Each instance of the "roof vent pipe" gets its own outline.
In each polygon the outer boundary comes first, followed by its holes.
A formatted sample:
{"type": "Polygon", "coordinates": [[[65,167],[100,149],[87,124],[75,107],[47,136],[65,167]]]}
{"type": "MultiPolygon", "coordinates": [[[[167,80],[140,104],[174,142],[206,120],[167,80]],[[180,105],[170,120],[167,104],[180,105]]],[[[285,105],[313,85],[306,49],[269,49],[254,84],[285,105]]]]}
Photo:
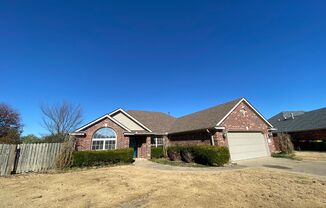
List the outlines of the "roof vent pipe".
{"type": "Polygon", "coordinates": [[[294,119],[294,114],[292,112],[291,115],[292,119],[294,119]]]}

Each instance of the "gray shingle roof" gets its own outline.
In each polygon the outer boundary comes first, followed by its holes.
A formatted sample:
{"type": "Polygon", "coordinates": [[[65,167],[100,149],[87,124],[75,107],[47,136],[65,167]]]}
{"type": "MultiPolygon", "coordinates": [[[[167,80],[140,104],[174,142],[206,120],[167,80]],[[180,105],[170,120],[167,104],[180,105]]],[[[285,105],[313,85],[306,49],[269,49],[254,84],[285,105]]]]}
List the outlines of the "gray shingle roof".
{"type": "Polygon", "coordinates": [[[159,112],[144,111],[136,110],[130,110],[126,112],[135,118],[155,133],[166,133],[171,127],[174,122],[175,122],[176,118],[167,114],[159,112]]]}
{"type": "Polygon", "coordinates": [[[240,98],[235,100],[216,106],[197,112],[178,118],[177,119],[173,125],[169,132],[170,133],[184,132],[189,131],[202,129],[215,127],[216,125],[242,98],[240,98]]]}
{"type": "Polygon", "coordinates": [[[184,132],[202,129],[215,127],[216,125],[242,98],[240,98],[226,103],[203,110],[182,117],[176,118],[164,113],[158,112],[143,111],[135,110],[130,110],[126,112],[137,119],[137,120],[156,133],[173,133],[184,132]]]}
{"type": "Polygon", "coordinates": [[[292,111],[282,112],[276,115],[269,119],[269,121],[277,130],[274,132],[293,132],[309,130],[320,129],[326,129],[326,108],[323,108],[319,109],[307,112],[301,111],[292,111]],[[294,119],[292,119],[292,115],[290,114],[293,114],[294,119]]]}

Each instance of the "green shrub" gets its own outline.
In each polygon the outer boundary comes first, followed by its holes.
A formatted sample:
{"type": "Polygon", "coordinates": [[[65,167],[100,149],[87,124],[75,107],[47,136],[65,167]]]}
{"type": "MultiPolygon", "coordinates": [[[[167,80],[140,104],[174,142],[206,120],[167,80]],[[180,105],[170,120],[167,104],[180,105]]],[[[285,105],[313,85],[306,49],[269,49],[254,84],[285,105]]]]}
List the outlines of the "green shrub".
{"type": "Polygon", "coordinates": [[[228,162],[229,162],[230,156],[229,150],[227,147],[221,146],[199,145],[180,145],[176,146],[172,146],[167,149],[168,153],[169,159],[173,161],[178,160],[182,160],[186,162],[193,162],[200,164],[212,166],[222,166],[228,162]]]}
{"type": "Polygon", "coordinates": [[[126,149],[106,150],[94,151],[90,150],[84,151],[79,151],[73,152],[73,166],[81,167],[90,166],[96,166],[112,164],[121,163],[129,163],[133,162],[133,149],[131,148],[124,148],[126,149]]]}
{"type": "Polygon", "coordinates": [[[163,147],[152,147],[151,150],[151,158],[163,158],[164,156],[163,151],[163,147]]]}
{"type": "Polygon", "coordinates": [[[205,165],[216,166],[222,166],[228,162],[230,158],[229,148],[223,146],[219,146],[199,145],[194,147],[194,161],[197,163],[205,165]]]}
{"type": "Polygon", "coordinates": [[[181,148],[180,147],[180,152],[181,160],[188,163],[194,162],[194,147],[192,146],[187,145],[189,146],[185,146],[181,148]]]}
{"type": "Polygon", "coordinates": [[[295,154],[291,153],[293,154],[289,154],[285,152],[274,152],[273,154],[272,152],[272,157],[278,158],[282,158],[295,159],[295,154]]]}

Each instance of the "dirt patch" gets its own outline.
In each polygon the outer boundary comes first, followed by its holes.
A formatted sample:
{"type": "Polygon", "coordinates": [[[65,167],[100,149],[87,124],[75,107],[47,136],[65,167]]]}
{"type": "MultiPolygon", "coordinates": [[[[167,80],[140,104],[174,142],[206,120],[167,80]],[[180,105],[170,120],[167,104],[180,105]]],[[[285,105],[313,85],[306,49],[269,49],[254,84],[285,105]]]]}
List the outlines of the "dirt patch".
{"type": "Polygon", "coordinates": [[[117,167],[94,169],[57,174],[33,174],[4,178],[0,178],[0,195],[1,207],[120,207],[222,207],[326,207],[326,179],[322,177],[314,177],[264,169],[247,169],[220,171],[216,172],[212,171],[169,171],[144,168],[130,165],[117,167]]]}
{"type": "Polygon", "coordinates": [[[295,153],[295,157],[302,160],[306,160],[319,161],[326,161],[326,152],[318,152],[302,151],[296,151],[295,153]]]}

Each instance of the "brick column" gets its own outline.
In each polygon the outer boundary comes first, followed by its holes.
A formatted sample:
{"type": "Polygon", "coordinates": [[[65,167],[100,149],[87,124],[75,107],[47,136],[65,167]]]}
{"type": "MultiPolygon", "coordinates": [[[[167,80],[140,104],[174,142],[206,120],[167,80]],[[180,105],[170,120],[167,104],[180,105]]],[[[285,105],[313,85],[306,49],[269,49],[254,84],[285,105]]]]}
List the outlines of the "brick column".
{"type": "Polygon", "coordinates": [[[151,158],[151,138],[152,137],[148,136],[146,138],[146,158],[149,159],[151,158]]]}
{"type": "Polygon", "coordinates": [[[226,139],[223,138],[223,132],[216,131],[218,132],[215,132],[213,136],[215,144],[215,146],[226,146],[227,144],[226,139]]]}
{"type": "Polygon", "coordinates": [[[130,137],[128,136],[124,136],[125,139],[123,145],[124,145],[123,148],[129,148],[130,144],[130,137]]]}
{"type": "Polygon", "coordinates": [[[166,136],[163,136],[163,153],[164,157],[167,157],[167,149],[169,145],[169,141],[168,136],[164,135],[166,136]]]}

